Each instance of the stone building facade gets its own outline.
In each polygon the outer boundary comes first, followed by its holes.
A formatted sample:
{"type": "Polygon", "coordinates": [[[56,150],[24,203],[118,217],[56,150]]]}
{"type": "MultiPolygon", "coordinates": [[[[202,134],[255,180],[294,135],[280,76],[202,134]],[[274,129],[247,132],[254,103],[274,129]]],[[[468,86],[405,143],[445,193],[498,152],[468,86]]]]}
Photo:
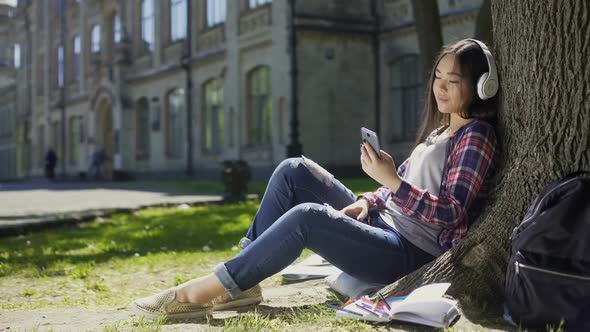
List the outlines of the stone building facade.
{"type": "MultiPolygon", "coordinates": [[[[287,155],[302,149],[304,155],[341,174],[360,172],[358,146],[361,125],[380,131],[383,148],[401,161],[411,149],[421,110],[423,87],[418,58],[418,46],[410,0],[345,1],[341,0],[118,0],[21,0],[7,21],[13,20],[11,33],[2,32],[12,55],[19,44],[20,67],[0,69],[15,78],[1,98],[14,99],[14,131],[9,138],[0,135],[0,152],[11,150],[10,155],[0,154],[3,165],[10,158],[13,171],[7,177],[34,177],[43,175],[44,154],[53,147],[59,156],[57,173],[71,177],[87,173],[94,152],[103,149],[107,156],[104,170],[108,178],[122,176],[160,178],[188,173],[200,178],[218,177],[222,160],[243,159],[250,164],[256,177],[263,178],[287,155]]],[[[472,36],[481,0],[439,0],[444,43],[472,36]]]]}
{"type": "Polygon", "coordinates": [[[13,179],[18,177],[17,169],[19,168],[17,150],[17,143],[22,137],[16,127],[16,123],[20,120],[22,116],[19,112],[17,102],[19,95],[17,88],[17,78],[18,70],[23,64],[19,62],[15,62],[15,59],[20,60],[18,55],[21,51],[20,46],[14,46],[12,42],[16,28],[13,23],[16,12],[15,8],[5,3],[0,2],[0,179],[13,179]],[[16,51],[17,57],[13,56],[16,51]]]}

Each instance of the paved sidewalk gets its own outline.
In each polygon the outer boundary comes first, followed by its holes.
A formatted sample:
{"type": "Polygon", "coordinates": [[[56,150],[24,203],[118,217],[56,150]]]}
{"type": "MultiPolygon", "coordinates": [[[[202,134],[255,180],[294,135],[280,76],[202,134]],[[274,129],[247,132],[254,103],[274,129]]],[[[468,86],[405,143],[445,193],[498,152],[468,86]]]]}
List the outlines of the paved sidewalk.
{"type": "Polygon", "coordinates": [[[0,236],[12,235],[48,227],[57,224],[63,224],[93,219],[98,216],[104,216],[116,212],[133,210],[151,206],[160,206],[186,204],[192,205],[197,204],[218,203],[222,201],[222,195],[198,194],[183,192],[174,187],[150,186],[143,183],[139,185],[132,182],[124,183],[106,183],[68,182],[60,183],[38,182],[36,183],[16,183],[0,184],[0,236]]]}

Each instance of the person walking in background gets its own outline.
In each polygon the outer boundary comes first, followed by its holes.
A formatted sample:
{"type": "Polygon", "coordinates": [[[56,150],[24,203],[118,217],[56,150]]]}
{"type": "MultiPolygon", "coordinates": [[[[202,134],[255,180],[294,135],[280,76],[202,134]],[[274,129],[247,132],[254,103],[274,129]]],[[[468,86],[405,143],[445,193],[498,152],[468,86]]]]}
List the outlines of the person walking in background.
{"type": "Polygon", "coordinates": [[[50,148],[47,152],[45,158],[45,175],[47,178],[52,180],[55,179],[55,169],[57,162],[57,156],[53,148],[50,148]]]}
{"type": "Polygon", "coordinates": [[[92,154],[90,167],[88,171],[89,177],[96,180],[104,178],[103,177],[102,166],[104,163],[106,159],[106,153],[103,147],[102,149],[97,150],[92,154]]]}

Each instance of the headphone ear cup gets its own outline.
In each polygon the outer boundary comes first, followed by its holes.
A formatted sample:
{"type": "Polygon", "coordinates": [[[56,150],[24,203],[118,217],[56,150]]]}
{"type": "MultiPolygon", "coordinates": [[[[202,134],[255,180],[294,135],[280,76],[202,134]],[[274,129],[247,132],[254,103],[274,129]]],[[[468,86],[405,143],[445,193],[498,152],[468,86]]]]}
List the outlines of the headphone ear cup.
{"type": "Polygon", "coordinates": [[[487,99],[491,97],[486,94],[485,88],[486,82],[489,76],[489,72],[484,72],[479,78],[477,82],[477,93],[480,99],[484,100],[487,99]]]}

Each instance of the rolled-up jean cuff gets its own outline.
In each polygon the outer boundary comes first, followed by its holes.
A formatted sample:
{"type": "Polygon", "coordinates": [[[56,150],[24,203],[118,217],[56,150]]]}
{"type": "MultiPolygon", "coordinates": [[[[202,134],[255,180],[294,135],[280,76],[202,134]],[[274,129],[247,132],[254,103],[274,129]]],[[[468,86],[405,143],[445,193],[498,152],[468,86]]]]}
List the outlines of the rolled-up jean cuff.
{"type": "Polygon", "coordinates": [[[253,242],[252,240],[246,237],[243,237],[239,242],[239,246],[241,249],[245,249],[248,246],[253,242]]]}
{"type": "Polygon", "coordinates": [[[221,283],[232,299],[239,295],[243,292],[235,282],[233,278],[229,273],[224,263],[220,263],[214,268],[214,273],[221,283]]]}

